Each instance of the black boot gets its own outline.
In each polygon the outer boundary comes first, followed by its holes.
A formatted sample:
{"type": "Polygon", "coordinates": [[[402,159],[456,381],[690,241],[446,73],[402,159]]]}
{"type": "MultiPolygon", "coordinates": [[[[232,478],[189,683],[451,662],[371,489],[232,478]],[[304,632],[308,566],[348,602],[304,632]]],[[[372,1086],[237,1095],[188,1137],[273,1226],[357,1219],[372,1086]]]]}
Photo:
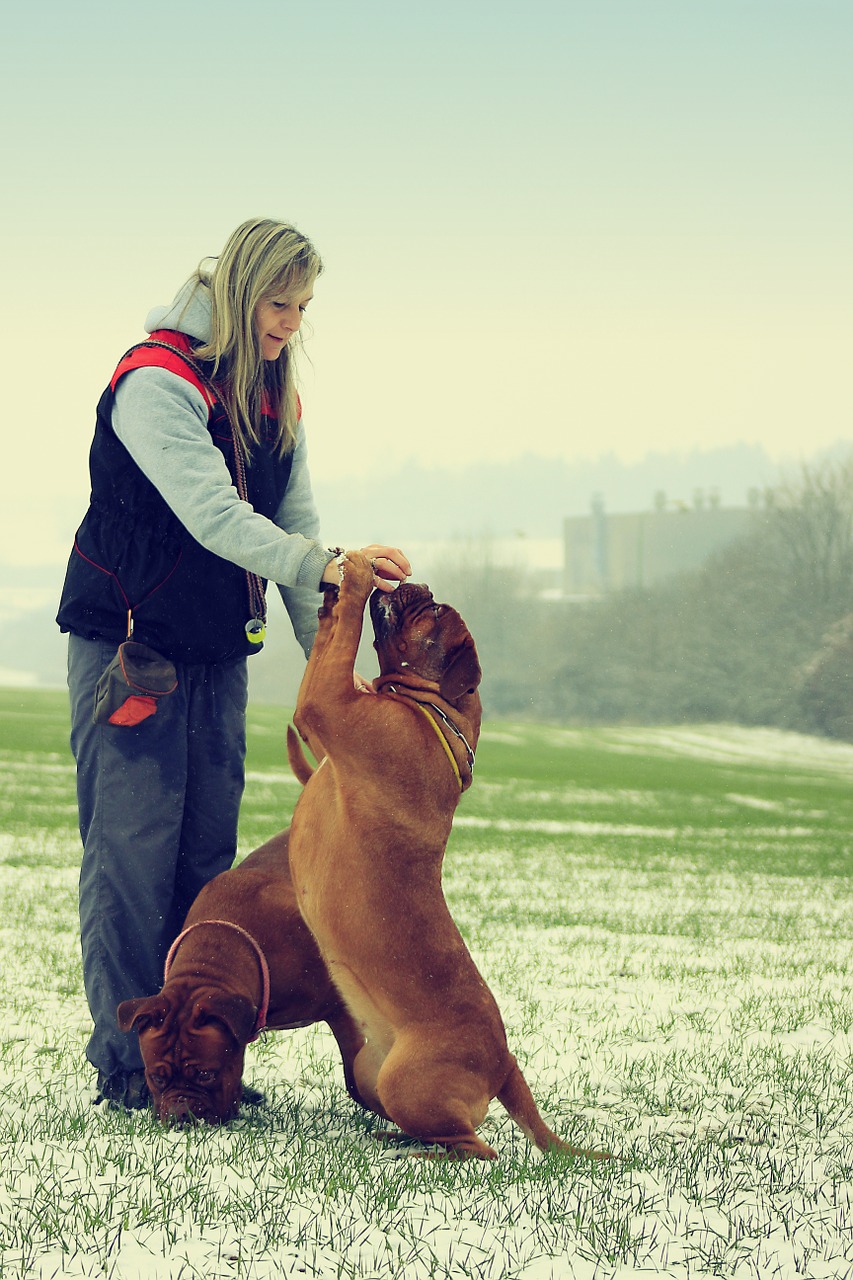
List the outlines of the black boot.
{"type": "Polygon", "coordinates": [[[95,1105],[106,1102],[109,1109],[127,1111],[142,1110],[150,1107],[151,1097],[145,1078],[144,1071],[140,1070],[128,1072],[120,1070],[108,1076],[102,1071],[98,1071],[97,1086],[98,1092],[93,1101],[95,1105]]]}
{"type": "Polygon", "coordinates": [[[256,1107],[263,1106],[266,1102],[266,1097],[264,1093],[242,1082],[241,1087],[241,1102],[247,1106],[256,1107]]]}

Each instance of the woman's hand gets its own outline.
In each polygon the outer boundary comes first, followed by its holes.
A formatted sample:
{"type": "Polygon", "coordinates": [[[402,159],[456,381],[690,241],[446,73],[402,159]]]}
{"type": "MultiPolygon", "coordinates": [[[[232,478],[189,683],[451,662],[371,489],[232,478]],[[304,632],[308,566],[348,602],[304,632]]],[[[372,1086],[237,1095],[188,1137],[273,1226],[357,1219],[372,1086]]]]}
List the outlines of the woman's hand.
{"type": "Polygon", "coordinates": [[[396,548],[373,544],[361,549],[362,553],[368,557],[374,570],[374,585],[382,591],[391,591],[412,574],[411,564],[402,551],[396,548]]]}
{"type": "MultiPolygon", "coordinates": [[[[411,564],[400,549],[377,544],[372,544],[360,549],[360,553],[366,556],[371,562],[374,572],[374,586],[384,591],[392,591],[411,574],[411,564]]],[[[338,586],[340,582],[340,569],[336,558],[328,562],[320,582],[338,586]]]]}

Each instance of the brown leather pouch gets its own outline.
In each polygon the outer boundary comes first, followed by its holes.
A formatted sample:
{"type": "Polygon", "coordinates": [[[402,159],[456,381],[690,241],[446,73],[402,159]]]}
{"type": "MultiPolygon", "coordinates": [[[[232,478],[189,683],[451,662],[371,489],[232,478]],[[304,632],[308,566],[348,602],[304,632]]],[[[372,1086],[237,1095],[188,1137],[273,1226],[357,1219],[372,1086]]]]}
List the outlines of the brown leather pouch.
{"type": "Polygon", "coordinates": [[[177,686],[177,676],[174,664],[146,645],[128,639],[120,645],[115,657],[102,674],[95,691],[94,723],[133,727],[155,713],[160,699],[172,693],[177,686]]]}

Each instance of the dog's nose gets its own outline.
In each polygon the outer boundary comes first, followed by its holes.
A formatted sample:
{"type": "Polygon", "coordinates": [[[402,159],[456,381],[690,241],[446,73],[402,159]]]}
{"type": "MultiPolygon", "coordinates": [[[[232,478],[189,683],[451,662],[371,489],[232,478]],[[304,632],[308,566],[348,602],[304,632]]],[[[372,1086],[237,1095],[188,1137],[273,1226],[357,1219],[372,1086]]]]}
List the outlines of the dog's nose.
{"type": "Polygon", "coordinates": [[[196,1124],[205,1118],[197,1104],[195,1110],[188,1098],[182,1096],[168,1102],[160,1116],[161,1120],[177,1128],[181,1128],[196,1124]]]}
{"type": "Polygon", "coordinates": [[[377,640],[381,640],[391,627],[392,617],[392,601],[394,592],[390,595],[377,589],[371,597],[369,607],[370,616],[374,631],[377,640]]]}
{"type": "Polygon", "coordinates": [[[189,1127],[195,1124],[196,1120],[192,1113],[187,1109],[173,1109],[160,1114],[160,1119],[161,1123],[175,1129],[181,1129],[189,1127]]]}

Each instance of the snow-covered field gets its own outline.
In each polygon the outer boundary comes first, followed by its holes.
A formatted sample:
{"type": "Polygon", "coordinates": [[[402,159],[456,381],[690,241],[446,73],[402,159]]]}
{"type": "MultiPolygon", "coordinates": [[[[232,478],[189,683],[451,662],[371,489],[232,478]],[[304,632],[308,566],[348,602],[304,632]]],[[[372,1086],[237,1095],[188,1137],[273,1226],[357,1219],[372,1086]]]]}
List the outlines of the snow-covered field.
{"type": "MultiPolygon", "coordinates": [[[[853,882],[851,878],[853,748],[780,733],[735,729],[565,731],[505,725],[488,728],[481,749],[480,775],[459,809],[444,878],[452,910],[501,1006],[512,1046],[546,1118],[564,1137],[613,1152],[606,1165],[534,1153],[495,1102],[483,1131],[501,1157],[496,1163],[419,1161],[372,1141],[372,1123],[346,1098],[333,1039],[324,1027],[270,1035],[249,1050],[247,1079],[267,1092],[268,1104],[227,1129],[162,1130],[146,1115],[124,1116],[91,1106],[92,1078],[81,1056],[88,1030],[80,979],[75,903],[78,856],[70,766],[61,751],[0,752],[8,806],[0,844],[0,929],[2,936],[0,1059],[0,1277],[80,1277],[266,1280],[286,1276],[559,1280],[633,1276],[853,1278],[853,882]]],[[[283,768],[261,761],[252,767],[246,801],[246,849],[285,823],[298,791],[283,768]]]]}

